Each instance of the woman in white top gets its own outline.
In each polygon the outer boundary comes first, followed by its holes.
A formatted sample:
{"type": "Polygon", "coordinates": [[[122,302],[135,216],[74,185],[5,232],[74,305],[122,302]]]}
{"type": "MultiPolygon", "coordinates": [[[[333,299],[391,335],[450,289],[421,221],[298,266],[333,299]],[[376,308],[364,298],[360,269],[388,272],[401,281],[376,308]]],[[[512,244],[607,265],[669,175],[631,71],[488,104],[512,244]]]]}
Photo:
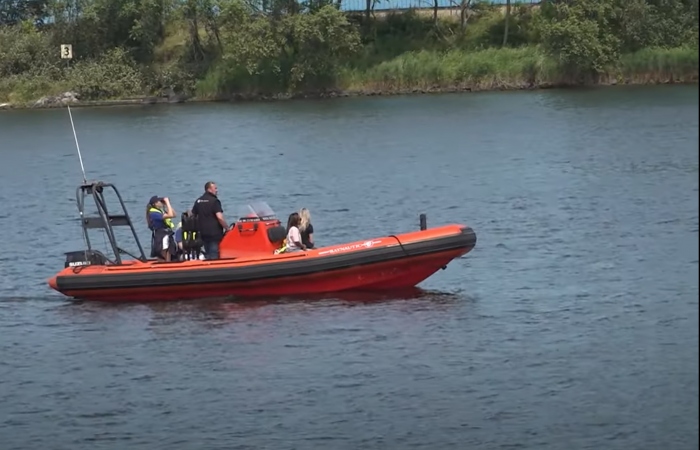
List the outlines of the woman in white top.
{"type": "Polygon", "coordinates": [[[287,235],[286,252],[292,252],[301,250],[305,250],[308,248],[303,244],[299,227],[301,220],[299,214],[295,212],[290,215],[288,220],[287,229],[287,235]]]}

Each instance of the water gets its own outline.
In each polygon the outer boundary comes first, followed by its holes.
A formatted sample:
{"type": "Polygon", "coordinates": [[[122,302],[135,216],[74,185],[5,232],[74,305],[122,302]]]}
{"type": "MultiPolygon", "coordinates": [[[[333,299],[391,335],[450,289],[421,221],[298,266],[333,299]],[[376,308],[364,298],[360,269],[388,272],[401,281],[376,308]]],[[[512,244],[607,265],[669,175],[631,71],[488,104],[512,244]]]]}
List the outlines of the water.
{"type": "MultiPolygon", "coordinates": [[[[66,110],[0,112],[0,226],[4,236],[0,258],[0,431],[3,450],[35,448],[68,449],[358,449],[514,448],[535,449],[695,449],[698,442],[698,87],[679,86],[355,99],[259,104],[212,104],[73,110],[89,177],[114,181],[139,219],[150,195],[169,195],[179,213],[191,205],[209,178],[217,181],[228,219],[241,202],[264,199],[282,216],[302,206],[311,208],[318,241],[333,243],[417,229],[419,213],[427,212],[429,226],[458,221],[473,226],[479,238],[475,249],[421,285],[422,291],[410,295],[336,296],[305,300],[213,301],[144,305],[73,303],[50,291],[44,281],[63,266],[63,252],[82,247],[73,192],[81,177],[66,110]]],[[[144,243],[149,238],[144,224],[138,228],[144,243]]]]}

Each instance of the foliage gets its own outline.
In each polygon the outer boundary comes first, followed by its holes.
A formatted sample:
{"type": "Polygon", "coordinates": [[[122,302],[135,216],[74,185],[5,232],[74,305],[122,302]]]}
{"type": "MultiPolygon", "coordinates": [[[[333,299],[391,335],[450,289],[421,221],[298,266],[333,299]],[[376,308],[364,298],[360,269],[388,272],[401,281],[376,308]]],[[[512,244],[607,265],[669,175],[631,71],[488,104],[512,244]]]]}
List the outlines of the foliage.
{"type": "Polygon", "coordinates": [[[285,16],[274,22],[260,16],[239,22],[238,26],[229,36],[224,46],[224,55],[199,86],[203,94],[211,96],[220,93],[246,92],[283,93],[331,87],[335,84],[335,78],[344,59],[352,55],[359,49],[360,39],[358,31],[351,27],[346,17],[334,7],[324,6],[314,14],[297,14],[285,16]]]}
{"type": "MultiPolygon", "coordinates": [[[[461,47],[476,50],[499,46],[502,42],[505,29],[505,16],[500,9],[482,7],[478,19],[474,23],[467,27],[461,39],[461,47]]],[[[537,39],[533,26],[533,19],[536,13],[530,6],[520,4],[512,9],[509,24],[508,42],[510,47],[517,47],[535,43],[537,39]]]]}
{"type": "Polygon", "coordinates": [[[580,0],[574,3],[563,1],[551,2],[543,5],[540,23],[540,29],[542,41],[548,52],[556,56],[565,68],[572,71],[597,72],[602,72],[605,66],[617,59],[621,39],[610,31],[616,12],[613,2],[605,0],[580,0]]]}
{"type": "Polygon", "coordinates": [[[26,73],[39,74],[44,66],[57,64],[59,60],[59,51],[54,48],[52,53],[51,39],[50,35],[37,31],[31,23],[26,21],[12,27],[0,27],[0,78],[26,73]]]}
{"type": "Polygon", "coordinates": [[[670,48],[688,44],[698,45],[698,0],[551,0],[542,6],[537,22],[537,31],[546,50],[559,60],[568,71],[586,73],[602,73],[607,66],[619,60],[620,54],[634,52],[645,47],[665,47],[670,48]]]}
{"type": "Polygon", "coordinates": [[[67,71],[67,85],[83,98],[98,99],[121,98],[136,95],[143,91],[143,80],[141,72],[137,69],[133,60],[123,48],[114,48],[95,60],[80,61],[67,71]]]}
{"type": "Polygon", "coordinates": [[[537,7],[512,0],[507,47],[502,49],[506,22],[502,8],[477,0],[455,0],[454,5],[470,5],[451,17],[415,11],[389,14],[340,12],[338,0],[0,0],[0,101],[22,102],[68,90],[78,91],[83,99],[101,99],[140,95],[161,95],[174,92],[208,98],[227,97],[232,95],[289,94],[344,88],[408,89],[452,84],[477,88],[603,81],[607,78],[644,79],[645,74],[667,80],[697,78],[698,0],[548,0],[537,7]],[[74,57],[69,66],[59,56],[59,44],[72,44],[74,57]]]}

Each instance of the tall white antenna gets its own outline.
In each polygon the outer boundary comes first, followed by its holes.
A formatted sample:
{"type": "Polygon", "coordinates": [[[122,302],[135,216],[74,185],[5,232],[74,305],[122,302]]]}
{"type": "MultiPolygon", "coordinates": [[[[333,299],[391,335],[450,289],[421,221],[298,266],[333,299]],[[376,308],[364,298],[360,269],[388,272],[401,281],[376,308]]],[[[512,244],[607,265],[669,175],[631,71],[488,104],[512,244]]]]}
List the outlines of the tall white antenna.
{"type": "MultiPolygon", "coordinates": [[[[86,175],[81,154],[76,132],[69,103],[66,104],[69,114],[70,119],[78,154],[82,172],[83,176],[83,182],[87,183],[86,175]]],[[[61,59],[66,59],[66,68],[68,69],[70,61],[72,60],[73,53],[72,52],[72,44],[60,44],[61,55],[61,59]]]]}
{"type": "Polygon", "coordinates": [[[86,175],[85,171],[81,154],[79,145],[75,128],[73,121],[72,115],[69,104],[67,104],[70,119],[73,132],[76,145],[80,163],[83,176],[83,183],[87,183],[86,175]]]}

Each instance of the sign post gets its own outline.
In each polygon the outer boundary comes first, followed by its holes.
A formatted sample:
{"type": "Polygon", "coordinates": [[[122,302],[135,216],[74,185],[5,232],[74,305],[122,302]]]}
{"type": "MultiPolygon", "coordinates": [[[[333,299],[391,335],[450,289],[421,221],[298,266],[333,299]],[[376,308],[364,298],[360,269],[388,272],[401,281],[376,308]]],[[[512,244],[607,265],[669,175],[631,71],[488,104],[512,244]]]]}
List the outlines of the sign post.
{"type": "Polygon", "coordinates": [[[66,66],[67,70],[69,68],[69,64],[72,59],[73,55],[72,50],[72,44],[61,44],[60,47],[61,55],[61,59],[64,59],[66,62],[66,66]]]}
{"type": "MultiPolygon", "coordinates": [[[[67,72],[68,72],[73,55],[72,48],[72,44],[60,44],[61,59],[66,60],[66,68],[67,72]]],[[[70,112],[70,107],[71,106],[67,105],[69,114],[71,119],[71,125],[72,123],[72,115],[70,112]]],[[[64,94],[61,101],[63,102],[66,95],[64,94]]],[[[78,145],[77,140],[77,135],[76,138],[76,145],[78,145]]],[[[66,76],[68,75],[66,72],[66,76]]],[[[81,164],[82,166],[82,159],[81,164]]],[[[75,98],[72,99],[75,100],[75,98]]],[[[74,133],[75,135],[75,130],[74,133]]]]}

